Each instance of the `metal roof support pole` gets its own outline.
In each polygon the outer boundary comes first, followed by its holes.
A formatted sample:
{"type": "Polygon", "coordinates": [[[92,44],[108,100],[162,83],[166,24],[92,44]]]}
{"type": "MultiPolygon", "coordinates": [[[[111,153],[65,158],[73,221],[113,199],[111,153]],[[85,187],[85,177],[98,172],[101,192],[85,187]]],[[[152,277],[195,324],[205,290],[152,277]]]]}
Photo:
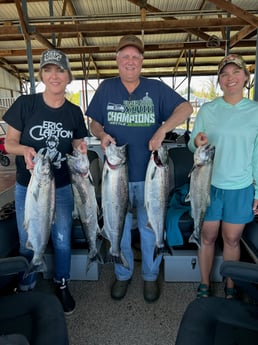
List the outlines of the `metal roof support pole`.
{"type": "MultiPolygon", "coordinates": [[[[32,53],[31,42],[29,38],[27,39],[26,37],[26,46],[28,62],[29,69],[30,83],[30,93],[32,94],[36,93],[35,81],[34,74],[34,69],[33,64],[32,53]]],[[[27,2],[26,0],[22,0],[22,8],[25,20],[27,24],[27,28],[28,27],[28,23],[27,6],[27,2]]]]}
{"type": "MultiPolygon", "coordinates": [[[[188,89],[187,96],[189,102],[190,102],[191,96],[191,76],[192,78],[191,71],[191,58],[192,54],[191,53],[191,49],[188,50],[187,68],[188,85],[188,89]]],[[[187,126],[187,131],[189,131],[190,119],[189,117],[187,120],[186,128],[187,126]]],[[[189,41],[191,41],[191,35],[189,38],[189,41]]]]}
{"type": "MultiPolygon", "coordinates": [[[[255,68],[254,85],[254,100],[257,101],[258,101],[258,74],[257,76],[258,72],[258,70],[257,61],[255,64],[255,68]]],[[[258,30],[257,28],[256,43],[256,56],[258,56],[257,53],[258,55],[258,30]]]]}
{"type": "MultiPolygon", "coordinates": [[[[147,0],[140,0],[140,7],[141,19],[141,23],[145,22],[146,18],[147,2],[147,0]]],[[[142,29],[141,32],[141,38],[144,46],[144,29],[142,29]]]]}
{"type": "MultiPolygon", "coordinates": [[[[51,0],[48,1],[49,5],[49,10],[50,18],[53,18],[54,16],[54,14],[53,1],[51,0]]],[[[56,45],[56,37],[55,33],[52,33],[52,43],[55,47],[56,45]]],[[[51,25],[53,25],[53,22],[51,22],[51,25]]]]}
{"type": "MultiPolygon", "coordinates": [[[[231,33],[230,28],[228,25],[226,28],[226,41],[225,52],[225,56],[227,56],[230,52],[230,35],[231,33]]],[[[227,17],[229,18],[231,17],[231,13],[228,13],[227,17]]],[[[231,0],[228,1],[231,3],[231,0]]]]}
{"type": "Polygon", "coordinates": [[[226,41],[225,52],[225,56],[227,56],[230,52],[230,29],[228,26],[226,29],[226,41]]]}
{"type": "Polygon", "coordinates": [[[28,61],[29,70],[30,82],[30,94],[32,94],[36,93],[35,81],[34,74],[34,70],[32,58],[32,52],[31,43],[30,41],[26,41],[26,46],[28,61]]]}

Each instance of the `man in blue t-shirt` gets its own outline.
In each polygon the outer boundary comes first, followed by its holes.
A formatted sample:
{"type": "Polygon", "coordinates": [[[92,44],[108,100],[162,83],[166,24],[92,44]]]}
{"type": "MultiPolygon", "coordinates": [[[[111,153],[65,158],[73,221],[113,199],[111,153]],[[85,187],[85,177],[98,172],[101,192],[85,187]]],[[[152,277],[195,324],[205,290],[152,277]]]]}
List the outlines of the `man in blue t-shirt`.
{"type": "MultiPolygon", "coordinates": [[[[141,241],[142,263],[142,275],[144,282],[144,297],[147,302],[155,302],[159,297],[160,293],[157,281],[162,256],[158,256],[153,262],[153,255],[155,244],[155,235],[147,226],[148,221],[146,211],[144,207],[144,184],[146,171],[151,152],[159,149],[167,133],[186,120],[192,112],[191,104],[161,81],[140,77],[143,60],[144,47],[140,39],[132,35],[125,35],[119,42],[116,52],[116,59],[119,71],[119,77],[104,80],[96,92],[85,114],[91,118],[91,133],[101,140],[101,146],[104,152],[106,147],[111,143],[118,145],[128,144],[129,197],[131,205],[135,206],[141,241]]],[[[124,298],[133,273],[134,265],[133,253],[131,245],[132,214],[128,213],[126,217],[121,244],[121,250],[129,264],[129,269],[120,264],[115,263],[115,271],[116,279],[111,289],[111,297],[118,300],[124,298]]]]}

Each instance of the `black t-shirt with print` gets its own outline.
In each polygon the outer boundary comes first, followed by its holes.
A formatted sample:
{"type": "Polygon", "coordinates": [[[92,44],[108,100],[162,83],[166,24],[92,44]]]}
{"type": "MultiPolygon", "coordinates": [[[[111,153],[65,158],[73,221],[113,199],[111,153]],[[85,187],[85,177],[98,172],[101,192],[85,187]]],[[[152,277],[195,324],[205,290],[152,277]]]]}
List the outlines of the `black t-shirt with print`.
{"type": "MultiPolygon", "coordinates": [[[[62,106],[58,108],[52,108],[46,105],[43,99],[42,93],[20,96],[7,111],[3,118],[10,126],[21,132],[20,144],[32,147],[38,152],[40,150],[48,150],[53,164],[53,168],[55,177],[56,187],[61,187],[70,183],[70,181],[66,159],[66,153],[72,153],[72,143],[73,139],[81,139],[88,135],[81,109],[77,106],[66,100],[62,106]]],[[[16,156],[16,163],[17,171],[16,178],[17,182],[23,185],[27,186],[30,179],[30,173],[26,168],[25,162],[23,156],[16,156]]]]}

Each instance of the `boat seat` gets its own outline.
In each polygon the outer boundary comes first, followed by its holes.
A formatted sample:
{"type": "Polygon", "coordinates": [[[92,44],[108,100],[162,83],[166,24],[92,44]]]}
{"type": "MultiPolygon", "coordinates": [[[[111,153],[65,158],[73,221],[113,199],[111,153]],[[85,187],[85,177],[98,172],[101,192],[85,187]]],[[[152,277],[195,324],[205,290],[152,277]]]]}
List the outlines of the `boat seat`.
{"type": "MultiPolygon", "coordinates": [[[[68,345],[69,343],[67,327],[65,318],[61,304],[55,295],[34,291],[19,293],[0,294],[0,344],[27,344],[27,342],[31,345],[44,345],[48,344],[63,345],[68,345]],[[16,343],[10,339],[15,335],[16,340],[22,337],[23,342],[16,343]]],[[[0,258],[0,277],[18,274],[27,270],[29,265],[28,261],[24,257],[18,256],[13,257],[0,258]]]]}
{"type": "Polygon", "coordinates": [[[251,300],[228,300],[223,297],[212,297],[196,299],[188,305],[180,324],[175,345],[227,345],[231,344],[242,345],[256,345],[258,337],[258,309],[257,305],[258,299],[258,265],[254,263],[226,261],[222,264],[220,271],[224,277],[230,277],[237,285],[241,284],[241,288],[247,293],[247,297],[251,297],[251,300]],[[251,285],[253,287],[251,295],[249,294],[251,285]]]}

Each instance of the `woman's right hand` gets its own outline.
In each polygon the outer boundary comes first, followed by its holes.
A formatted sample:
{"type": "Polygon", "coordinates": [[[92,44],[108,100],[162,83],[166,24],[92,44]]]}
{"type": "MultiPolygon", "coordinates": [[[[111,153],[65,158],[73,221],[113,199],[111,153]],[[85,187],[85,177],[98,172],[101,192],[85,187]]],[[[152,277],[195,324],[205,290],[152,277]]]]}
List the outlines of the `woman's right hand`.
{"type": "Polygon", "coordinates": [[[26,164],[26,168],[29,170],[33,170],[34,166],[35,166],[35,162],[33,160],[36,156],[37,153],[36,152],[34,148],[27,146],[25,146],[24,149],[24,159],[26,164]]]}
{"type": "Polygon", "coordinates": [[[196,147],[202,146],[208,143],[208,139],[207,135],[203,132],[199,132],[196,136],[194,142],[196,147]]]}

